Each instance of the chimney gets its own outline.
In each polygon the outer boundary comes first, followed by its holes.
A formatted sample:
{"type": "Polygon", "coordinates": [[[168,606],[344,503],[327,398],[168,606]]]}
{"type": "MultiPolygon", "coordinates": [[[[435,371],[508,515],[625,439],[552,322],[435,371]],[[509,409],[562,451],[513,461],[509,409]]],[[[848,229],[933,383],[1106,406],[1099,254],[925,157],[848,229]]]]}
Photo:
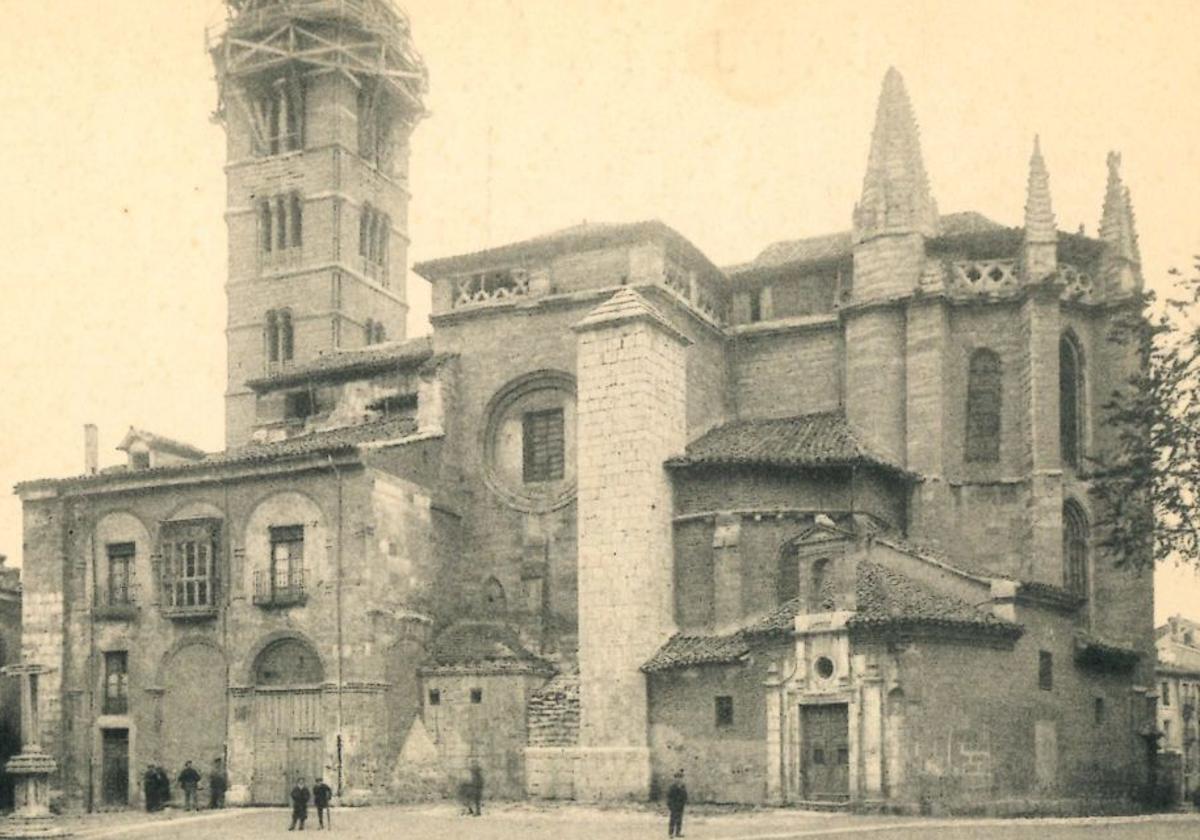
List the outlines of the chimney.
{"type": "Polygon", "coordinates": [[[96,425],[90,423],[84,425],[85,447],[85,473],[89,475],[95,475],[98,471],[98,430],[96,425]]]}

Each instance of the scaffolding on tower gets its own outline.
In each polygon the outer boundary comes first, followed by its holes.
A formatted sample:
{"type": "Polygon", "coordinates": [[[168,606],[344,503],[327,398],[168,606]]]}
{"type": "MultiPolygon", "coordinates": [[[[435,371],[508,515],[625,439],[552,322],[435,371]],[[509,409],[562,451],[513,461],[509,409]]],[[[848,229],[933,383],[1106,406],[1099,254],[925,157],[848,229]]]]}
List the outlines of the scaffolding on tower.
{"type": "Polygon", "coordinates": [[[258,126],[264,118],[246,97],[246,88],[265,79],[330,72],[344,75],[373,102],[387,92],[400,104],[405,120],[414,124],[427,114],[423,101],[429,80],[424,62],[413,46],[408,18],[389,0],[226,0],[227,16],[223,23],[206,31],[206,45],[216,67],[219,97],[215,118],[223,120],[230,102],[236,102],[251,118],[251,124],[258,126]]]}

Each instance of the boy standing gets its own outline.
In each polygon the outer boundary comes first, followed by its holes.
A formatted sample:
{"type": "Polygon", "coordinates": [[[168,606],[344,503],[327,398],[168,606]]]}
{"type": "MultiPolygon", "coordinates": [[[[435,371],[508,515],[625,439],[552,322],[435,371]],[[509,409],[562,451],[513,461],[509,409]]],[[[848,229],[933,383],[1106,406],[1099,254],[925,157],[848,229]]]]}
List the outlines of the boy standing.
{"type": "Polygon", "coordinates": [[[318,777],[313,789],[313,799],[316,809],[320,828],[331,829],[331,816],[329,811],[332,794],[332,789],[318,777]]]}

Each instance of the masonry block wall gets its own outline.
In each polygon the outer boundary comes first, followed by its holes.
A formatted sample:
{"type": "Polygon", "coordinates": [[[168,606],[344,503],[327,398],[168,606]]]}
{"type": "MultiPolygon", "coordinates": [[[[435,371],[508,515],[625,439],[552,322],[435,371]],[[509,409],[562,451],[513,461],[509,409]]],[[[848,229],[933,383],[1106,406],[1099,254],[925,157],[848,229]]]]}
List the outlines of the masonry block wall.
{"type": "Polygon", "coordinates": [[[673,625],[673,596],[671,558],[671,490],[662,462],[682,450],[686,440],[685,357],[682,339],[633,292],[622,292],[578,325],[579,429],[579,603],[581,702],[580,760],[575,793],[584,798],[645,797],[650,789],[646,685],[640,666],[668,636],[673,625]]]}

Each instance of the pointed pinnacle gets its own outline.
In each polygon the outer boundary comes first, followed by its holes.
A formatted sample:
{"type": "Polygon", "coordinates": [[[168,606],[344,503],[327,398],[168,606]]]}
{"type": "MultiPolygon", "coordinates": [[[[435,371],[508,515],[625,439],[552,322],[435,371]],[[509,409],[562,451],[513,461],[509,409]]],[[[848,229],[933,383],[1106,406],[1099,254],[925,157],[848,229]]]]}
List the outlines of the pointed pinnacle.
{"type": "Polygon", "coordinates": [[[1140,258],[1136,234],[1134,226],[1130,193],[1122,182],[1119,170],[1121,159],[1120,153],[1109,151],[1107,158],[1108,174],[1104,201],[1098,236],[1107,244],[1110,256],[1136,263],[1140,263],[1140,258]]]}
{"type": "Polygon", "coordinates": [[[1035,134],[1033,151],[1030,159],[1025,209],[1024,238],[1026,243],[1050,244],[1057,242],[1057,231],[1049,187],[1049,175],[1041,152],[1039,138],[1035,134]]]}

